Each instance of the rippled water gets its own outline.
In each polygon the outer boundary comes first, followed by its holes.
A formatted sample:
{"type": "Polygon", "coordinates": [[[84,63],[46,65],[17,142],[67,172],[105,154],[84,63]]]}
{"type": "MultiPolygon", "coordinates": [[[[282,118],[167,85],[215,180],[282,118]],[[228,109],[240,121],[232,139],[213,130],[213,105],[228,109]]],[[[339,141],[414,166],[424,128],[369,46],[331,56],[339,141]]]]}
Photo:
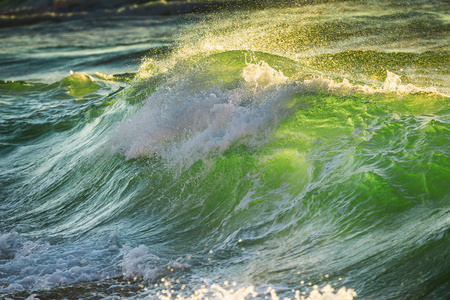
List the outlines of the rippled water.
{"type": "Polygon", "coordinates": [[[449,97],[450,91],[448,5],[443,1],[365,1],[299,2],[220,5],[208,6],[199,2],[137,3],[133,6],[119,2],[108,8],[102,1],[85,11],[83,6],[55,8],[46,3],[28,8],[4,0],[0,34],[0,263],[0,296],[15,299],[91,299],[146,298],[230,299],[299,298],[320,299],[445,299],[449,297],[450,155],[449,97]],[[167,11],[161,16],[155,5],[167,11]]]}

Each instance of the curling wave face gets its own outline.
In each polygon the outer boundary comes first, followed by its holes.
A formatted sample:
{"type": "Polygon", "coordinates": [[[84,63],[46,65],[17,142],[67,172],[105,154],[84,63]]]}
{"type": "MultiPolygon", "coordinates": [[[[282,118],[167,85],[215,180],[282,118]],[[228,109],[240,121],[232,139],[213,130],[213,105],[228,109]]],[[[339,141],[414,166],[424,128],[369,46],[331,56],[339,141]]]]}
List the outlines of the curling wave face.
{"type": "Polygon", "coordinates": [[[13,298],[44,297],[105,298],[146,296],[163,299],[244,298],[286,297],[298,299],[350,299],[357,294],[363,298],[423,297],[445,298],[448,294],[449,205],[449,112],[448,49],[441,29],[449,26],[434,4],[426,13],[420,3],[408,10],[390,2],[383,4],[343,2],[205,16],[204,23],[186,24],[172,50],[143,60],[136,74],[73,73],[51,84],[32,81],[1,81],[0,132],[0,173],[2,192],[0,196],[0,294],[13,298]],[[427,30],[435,34],[421,39],[414,22],[433,17],[427,30]]]}

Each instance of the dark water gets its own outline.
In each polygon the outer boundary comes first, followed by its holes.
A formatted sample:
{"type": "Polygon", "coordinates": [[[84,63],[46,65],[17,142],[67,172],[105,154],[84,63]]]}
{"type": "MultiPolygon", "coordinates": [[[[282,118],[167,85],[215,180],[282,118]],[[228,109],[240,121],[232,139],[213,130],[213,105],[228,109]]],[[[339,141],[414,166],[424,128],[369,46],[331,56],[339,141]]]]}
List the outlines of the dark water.
{"type": "Polygon", "coordinates": [[[450,117],[449,112],[450,68],[449,4],[444,1],[363,1],[267,2],[210,2],[80,1],[1,1],[0,96],[0,297],[7,299],[207,299],[353,299],[447,299],[450,295],[450,117]]]}

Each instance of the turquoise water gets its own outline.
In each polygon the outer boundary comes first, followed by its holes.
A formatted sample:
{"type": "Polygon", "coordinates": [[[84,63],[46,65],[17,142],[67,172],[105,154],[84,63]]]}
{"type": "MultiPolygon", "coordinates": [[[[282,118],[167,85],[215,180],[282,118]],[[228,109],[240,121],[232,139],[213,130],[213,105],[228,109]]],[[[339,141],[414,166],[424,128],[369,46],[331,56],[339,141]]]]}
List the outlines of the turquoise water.
{"type": "MultiPolygon", "coordinates": [[[[25,9],[1,13],[0,89],[0,295],[6,299],[176,299],[287,299],[445,299],[449,297],[450,267],[450,217],[449,12],[447,3],[373,1],[262,3],[255,5],[217,5],[201,11],[180,13],[180,2],[156,3],[172,13],[145,15],[155,3],[105,8],[101,1],[93,12],[61,11],[32,15],[25,9]]],[[[3,1],[5,11],[13,4],[3,1]]]]}

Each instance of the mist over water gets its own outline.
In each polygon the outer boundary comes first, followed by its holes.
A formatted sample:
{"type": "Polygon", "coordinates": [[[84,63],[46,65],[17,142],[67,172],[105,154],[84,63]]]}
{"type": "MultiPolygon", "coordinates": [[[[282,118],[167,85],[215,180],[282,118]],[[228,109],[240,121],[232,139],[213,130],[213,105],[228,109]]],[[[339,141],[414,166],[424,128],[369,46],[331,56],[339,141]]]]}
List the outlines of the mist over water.
{"type": "Polygon", "coordinates": [[[295,299],[441,299],[449,298],[450,154],[448,5],[443,1],[367,1],[262,2],[255,3],[218,1],[213,4],[199,1],[113,2],[77,3],[71,9],[65,1],[34,4],[5,1],[1,3],[0,96],[0,296],[6,299],[295,299]]]}

